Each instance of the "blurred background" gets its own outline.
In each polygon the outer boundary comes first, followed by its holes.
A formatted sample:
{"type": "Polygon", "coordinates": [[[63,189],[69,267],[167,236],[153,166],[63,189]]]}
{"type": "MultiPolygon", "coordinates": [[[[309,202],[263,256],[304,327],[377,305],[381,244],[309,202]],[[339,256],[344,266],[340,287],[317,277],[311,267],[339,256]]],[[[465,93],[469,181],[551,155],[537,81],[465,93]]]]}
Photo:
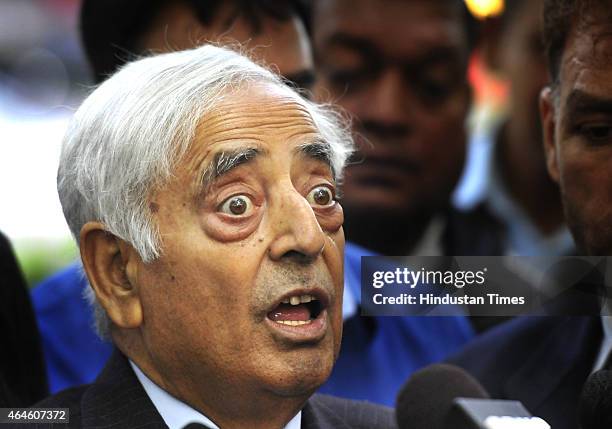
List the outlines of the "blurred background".
{"type": "Polygon", "coordinates": [[[77,21],[79,0],[0,0],[0,228],[11,240],[29,284],[33,285],[47,275],[70,262],[77,253],[63,216],[57,195],[55,179],[63,133],[73,112],[90,89],[90,73],[82,53],[78,36],[77,21]]]}
{"type": "MultiPolygon", "coordinates": [[[[83,56],[77,25],[80,4],[78,0],[0,0],[0,228],[11,240],[29,285],[34,285],[48,275],[66,265],[76,257],[77,251],[63,216],[57,195],[55,179],[63,133],[73,112],[92,87],[90,71],[83,56]]],[[[474,104],[468,125],[472,133],[490,127],[503,114],[507,99],[507,84],[484,66],[478,49],[471,62],[470,77],[475,93],[474,104]]],[[[504,0],[465,0],[469,9],[482,23],[504,12],[504,0]]],[[[477,162],[478,153],[472,150],[467,165],[477,162]]]]}

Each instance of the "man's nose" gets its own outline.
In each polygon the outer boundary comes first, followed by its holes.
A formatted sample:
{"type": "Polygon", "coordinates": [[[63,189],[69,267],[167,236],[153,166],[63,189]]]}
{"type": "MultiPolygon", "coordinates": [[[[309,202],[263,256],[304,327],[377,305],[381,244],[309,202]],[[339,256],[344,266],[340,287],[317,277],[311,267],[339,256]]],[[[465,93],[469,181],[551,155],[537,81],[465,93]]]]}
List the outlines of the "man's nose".
{"type": "Polygon", "coordinates": [[[280,260],[284,258],[290,258],[303,263],[311,262],[321,254],[325,245],[326,237],[308,201],[298,192],[293,188],[284,192],[270,204],[270,217],[271,227],[274,232],[274,238],[270,246],[270,257],[274,260],[280,260]]]}
{"type": "Polygon", "coordinates": [[[389,67],[382,71],[372,85],[368,95],[368,102],[362,105],[362,115],[359,115],[362,120],[372,120],[383,123],[408,125],[412,107],[414,101],[401,70],[399,67],[389,67]]]}

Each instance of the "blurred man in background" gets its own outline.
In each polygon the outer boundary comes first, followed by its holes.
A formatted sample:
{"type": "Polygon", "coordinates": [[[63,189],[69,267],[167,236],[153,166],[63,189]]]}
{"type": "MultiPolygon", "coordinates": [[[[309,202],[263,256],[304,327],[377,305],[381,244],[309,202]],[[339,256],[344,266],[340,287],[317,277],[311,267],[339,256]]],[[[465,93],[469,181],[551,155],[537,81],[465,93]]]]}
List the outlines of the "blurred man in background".
{"type": "MultiPolygon", "coordinates": [[[[320,79],[316,86],[318,96],[333,100],[354,117],[353,129],[359,153],[346,172],[343,201],[347,239],[360,246],[347,246],[345,272],[347,286],[358,306],[360,293],[360,256],[377,255],[450,255],[499,254],[499,249],[487,229],[487,220],[476,213],[467,216],[452,210],[450,199],[463,168],[466,145],[465,123],[471,100],[467,71],[470,54],[475,41],[473,23],[462,2],[447,0],[334,0],[314,2],[313,33],[316,61],[320,79]]],[[[443,359],[445,354],[465,342],[468,330],[464,319],[442,318],[355,318],[345,323],[345,336],[338,365],[322,391],[329,393],[352,392],[354,398],[369,399],[379,394],[392,402],[403,381],[411,372],[430,361],[443,359]],[[383,357],[391,362],[385,368],[376,367],[383,357]],[[373,357],[365,365],[362,356],[364,352],[373,357]],[[464,324],[462,333],[452,326],[457,323],[464,324]],[[360,377],[356,378],[354,368],[359,368],[360,377]]]]}
{"type": "MultiPolygon", "coordinates": [[[[594,0],[545,0],[543,9],[544,41],[552,83],[542,91],[540,98],[540,112],[543,129],[545,156],[550,176],[560,187],[565,216],[580,253],[590,255],[612,255],[612,170],[611,166],[612,152],[612,31],[610,2],[594,0]]],[[[577,409],[582,388],[589,374],[598,369],[612,369],[612,323],[609,317],[567,317],[522,317],[491,331],[478,339],[450,361],[463,367],[477,377],[492,397],[520,400],[533,414],[544,418],[554,429],[578,428],[577,409]]]]}
{"type": "Polygon", "coordinates": [[[116,0],[102,2],[93,0],[84,0],[81,11],[81,28],[83,43],[97,82],[101,82],[127,61],[146,52],[156,53],[188,49],[208,42],[238,44],[248,49],[251,56],[266,64],[273,64],[285,78],[299,88],[310,89],[315,79],[312,54],[307,31],[309,8],[304,0],[279,1],[275,0],[246,1],[240,0],[225,2],[218,0],[189,0],[175,1],[163,0],[123,2],[116,0]]]}
{"type": "Polygon", "coordinates": [[[573,240],[565,225],[558,185],[548,176],[542,143],[542,133],[538,110],[538,99],[540,91],[548,82],[548,73],[542,43],[540,14],[543,1],[512,0],[506,3],[503,15],[487,23],[482,41],[482,51],[486,62],[491,69],[509,82],[509,103],[506,114],[491,129],[476,134],[472,143],[476,149],[483,152],[483,164],[469,170],[465,182],[471,189],[461,196],[461,205],[472,209],[480,204],[495,218],[499,226],[498,232],[503,254],[528,256],[565,255],[574,253],[573,240]]]}
{"type": "Polygon", "coordinates": [[[354,128],[360,151],[359,157],[346,173],[344,202],[347,209],[346,228],[349,239],[378,253],[389,255],[436,255],[495,254],[495,246],[481,234],[475,236],[465,229],[468,225],[462,224],[462,231],[457,231],[454,224],[456,213],[450,208],[450,197],[464,166],[466,143],[465,123],[471,100],[471,92],[467,77],[467,66],[474,41],[473,24],[462,2],[447,0],[376,1],[370,0],[335,0],[316,3],[313,26],[317,65],[321,78],[318,86],[321,94],[329,96],[356,118],[354,128]],[[469,243],[457,234],[470,235],[469,243]]]}

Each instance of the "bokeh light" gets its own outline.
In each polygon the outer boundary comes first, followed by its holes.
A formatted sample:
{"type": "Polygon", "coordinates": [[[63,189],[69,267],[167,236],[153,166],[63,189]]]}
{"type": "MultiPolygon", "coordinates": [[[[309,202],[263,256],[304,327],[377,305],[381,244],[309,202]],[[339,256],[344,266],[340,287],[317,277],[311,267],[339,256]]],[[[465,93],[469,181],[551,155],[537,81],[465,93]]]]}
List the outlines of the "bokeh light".
{"type": "Polygon", "coordinates": [[[504,8],[504,0],[465,0],[466,5],[470,11],[476,18],[481,19],[498,16],[503,12],[504,8]]]}

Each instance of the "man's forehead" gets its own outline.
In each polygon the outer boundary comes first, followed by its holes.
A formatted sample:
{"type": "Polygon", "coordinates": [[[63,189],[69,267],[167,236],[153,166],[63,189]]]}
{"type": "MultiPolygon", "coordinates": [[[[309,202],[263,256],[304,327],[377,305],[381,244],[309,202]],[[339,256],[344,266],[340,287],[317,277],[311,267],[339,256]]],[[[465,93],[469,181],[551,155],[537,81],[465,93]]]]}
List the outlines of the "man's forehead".
{"type": "Polygon", "coordinates": [[[197,129],[197,139],[205,141],[212,144],[226,140],[232,140],[238,138],[246,138],[255,140],[272,139],[291,136],[296,133],[316,132],[316,128],[312,117],[304,101],[290,90],[269,85],[269,86],[245,89],[228,95],[211,111],[202,118],[197,129]]]}
{"type": "Polygon", "coordinates": [[[566,76],[572,81],[575,74],[583,72],[586,69],[595,71],[598,70],[609,70],[612,66],[612,13],[606,9],[595,8],[588,13],[586,13],[581,17],[575,19],[567,39],[562,60],[562,82],[566,76]]]}
{"type": "Polygon", "coordinates": [[[182,162],[183,167],[195,175],[224,153],[237,153],[249,149],[255,149],[257,154],[269,154],[276,150],[292,150],[291,148],[310,142],[322,140],[320,134],[304,102],[290,90],[269,85],[262,87],[243,89],[225,96],[222,102],[203,117],[198,125],[195,138],[182,162]]]}
{"type": "MultiPolygon", "coordinates": [[[[328,39],[335,34],[346,34],[382,45],[405,50],[407,54],[424,49],[424,45],[446,44],[450,46],[463,46],[462,42],[465,38],[465,29],[458,9],[448,3],[425,0],[402,1],[394,0],[388,0],[379,4],[374,0],[360,0],[354,1],[338,0],[331,2],[326,6],[319,6],[318,13],[321,23],[316,26],[321,29],[316,36],[320,39],[328,39]]],[[[385,46],[376,46],[381,50],[385,46]]]]}

